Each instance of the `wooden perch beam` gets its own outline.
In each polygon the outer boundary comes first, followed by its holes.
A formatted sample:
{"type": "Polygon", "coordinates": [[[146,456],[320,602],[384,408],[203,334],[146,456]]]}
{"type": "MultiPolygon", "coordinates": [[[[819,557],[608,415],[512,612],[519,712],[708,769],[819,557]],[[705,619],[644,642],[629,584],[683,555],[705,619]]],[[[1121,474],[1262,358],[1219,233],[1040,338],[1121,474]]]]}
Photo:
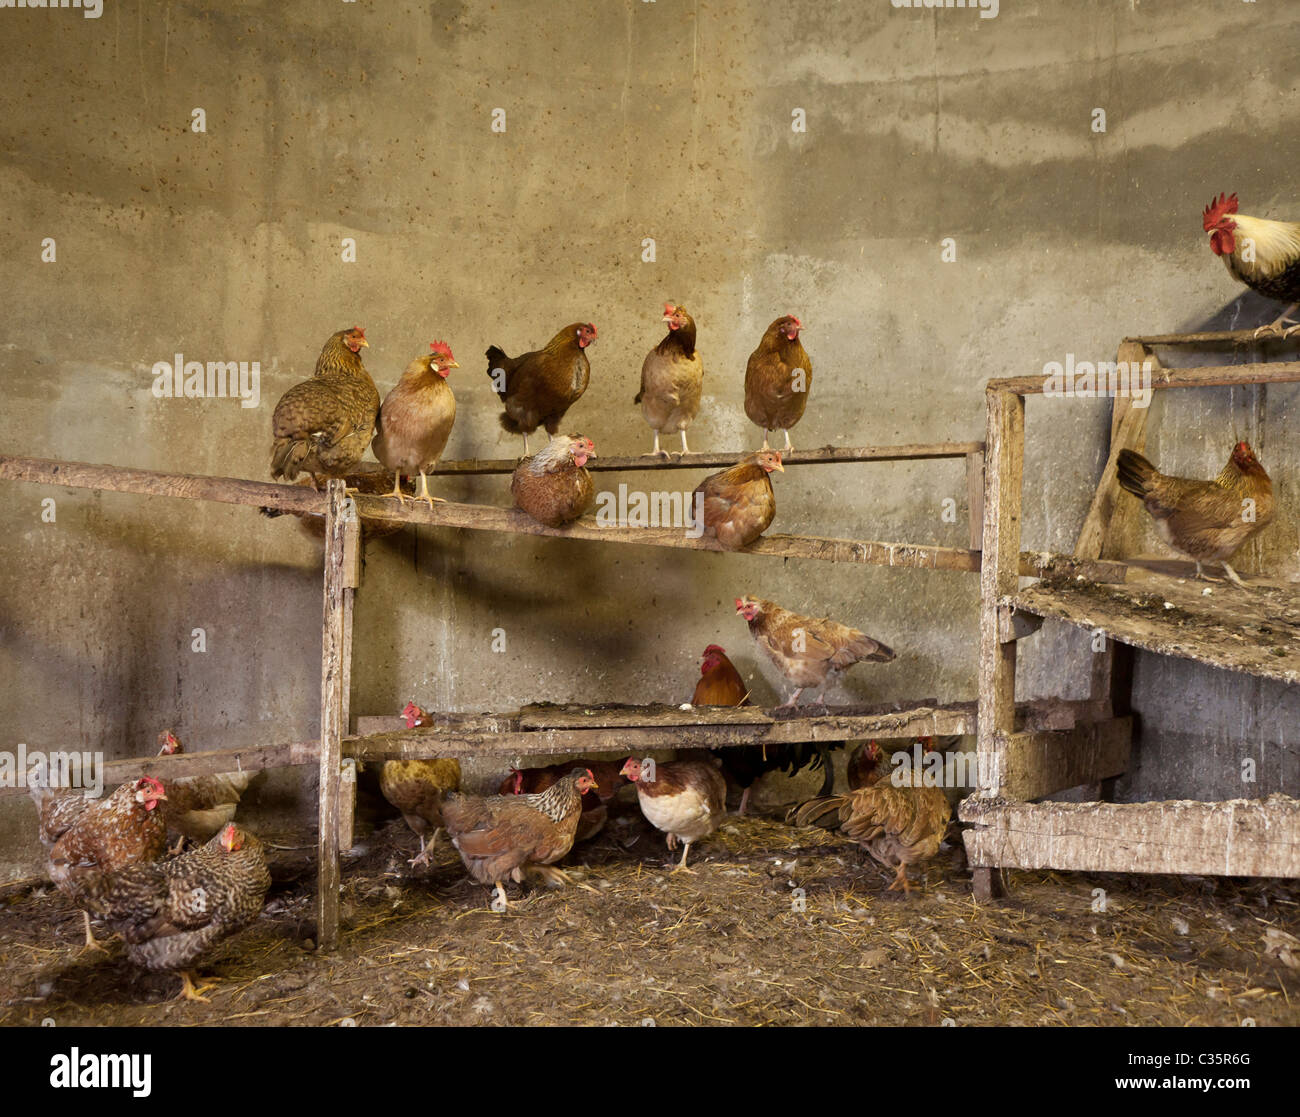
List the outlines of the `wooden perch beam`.
{"type": "MultiPolygon", "coordinates": [[[[963,458],[983,450],[983,442],[944,442],[940,443],[851,448],[827,447],[811,450],[798,450],[782,454],[783,465],[844,464],[878,461],[929,460],[963,458]]],[[[591,472],[729,468],[753,450],[738,450],[733,452],[699,452],[657,458],[649,454],[634,456],[597,457],[589,461],[587,467],[591,472]]],[[[466,459],[438,463],[433,475],[467,475],[512,474],[520,459],[466,459]]]]}
{"type": "MultiPolygon", "coordinates": [[[[1273,362],[1265,364],[1225,365],[1153,370],[1150,387],[1156,389],[1195,387],[1236,386],[1256,384],[1300,382],[1300,362],[1273,362]]],[[[1040,395],[1044,393],[1048,377],[1040,375],[988,380],[986,387],[987,392],[1006,392],[1021,396],[1040,395]]],[[[1103,398],[1109,394],[1101,390],[1096,397],[1103,398]]]]}
{"type": "Polygon", "coordinates": [[[1131,342],[1146,345],[1192,345],[1229,342],[1234,343],[1256,342],[1260,344],[1284,340],[1277,334],[1265,334],[1258,337],[1255,329],[1244,329],[1229,331],[1210,331],[1195,333],[1174,333],[1136,336],[1124,338],[1125,343],[1131,342]]]}
{"type": "Polygon", "coordinates": [[[974,825],[963,834],[971,865],[1095,872],[1188,874],[1263,877],[1300,877],[1300,802],[1277,793],[1264,800],[1234,800],[1219,802],[1181,801],[1130,803],[1019,803],[969,797],[959,806],[959,819],[974,825]]]}

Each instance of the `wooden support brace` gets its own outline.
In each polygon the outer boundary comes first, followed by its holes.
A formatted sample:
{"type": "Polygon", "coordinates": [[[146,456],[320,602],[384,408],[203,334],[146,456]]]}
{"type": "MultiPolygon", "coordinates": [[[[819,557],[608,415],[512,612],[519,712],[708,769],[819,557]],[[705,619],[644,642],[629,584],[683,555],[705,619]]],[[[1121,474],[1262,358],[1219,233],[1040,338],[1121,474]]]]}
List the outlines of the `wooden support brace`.
{"type": "Polygon", "coordinates": [[[317,945],[322,952],[335,949],[338,935],[340,874],[339,855],[341,788],[341,742],[344,734],[347,634],[346,545],[346,497],[343,481],[333,480],[328,485],[324,560],[319,775],[317,919],[317,945]]]}
{"type": "Polygon", "coordinates": [[[984,497],[985,479],[985,454],[983,448],[966,456],[966,471],[970,537],[970,550],[981,551],[983,544],[984,497]]]}
{"type": "Polygon", "coordinates": [[[998,608],[999,639],[1005,644],[1033,635],[1041,629],[1044,619],[1038,615],[1017,611],[1013,606],[1002,604],[998,608]]]}
{"type": "Polygon", "coordinates": [[[1127,717],[1081,723],[1070,730],[1008,734],[999,749],[1002,764],[990,783],[999,786],[1004,797],[1016,800],[1035,800],[1068,789],[1118,776],[1128,768],[1133,719],[1127,717]]]}

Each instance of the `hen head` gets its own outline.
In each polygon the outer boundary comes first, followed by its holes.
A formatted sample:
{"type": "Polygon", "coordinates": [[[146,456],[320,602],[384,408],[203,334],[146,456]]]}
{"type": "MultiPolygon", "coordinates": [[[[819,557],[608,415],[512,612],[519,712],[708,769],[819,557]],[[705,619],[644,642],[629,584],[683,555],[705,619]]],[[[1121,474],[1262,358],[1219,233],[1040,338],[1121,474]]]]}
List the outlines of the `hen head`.
{"type": "Polygon", "coordinates": [[[171,730],[169,729],[163,731],[158,735],[159,755],[173,755],[183,752],[183,748],[181,743],[171,730]]]}
{"type": "Polygon", "coordinates": [[[774,471],[784,472],[782,461],[781,450],[764,450],[754,455],[753,461],[769,474],[774,471]]]}
{"type": "Polygon", "coordinates": [[[429,368],[445,379],[449,375],[450,369],[460,367],[454,359],[449,345],[443,341],[435,341],[430,344],[431,353],[429,359],[429,368]]]}
{"type": "Polygon", "coordinates": [[[639,781],[642,775],[642,762],[630,756],[625,762],[620,770],[619,774],[634,783],[639,781]]]}
{"type": "Polygon", "coordinates": [[[589,459],[596,457],[592,440],[580,435],[571,435],[570,440],[569,455],[574,464],[580,468],[584,467],[589,459]]]}
{"type": "Polygon", "coordinates": [[[358,353],[360,348],[369,346],[368,342],[365,338],[365,330],[361,327],[354,327],[343,332],[342,337],[344,344],[354,353],[358,353]]]}
{"type": "Polygon", "coordinates": [[[705,675],[721,666],[726,658],[725,650],[720,645],[712,644],[704,649],[701,667],[701,674],[705,675]]]}
{"type": "Polygon", "coordinates": [[[1247,442],[1241,441],[1236,444],[1232,452],[1231,459],[1238,469],[1244,473],[1257,475],[1264,474],[1264,470],[1247,442]]]}
{"type": "Polygon", "coordinates": [[[413,702],[408,702],[402,711],[400,716],[404,719],[407,728],[412,729],[423,724],[428,717],[427,712],[413,702]]]}
{"type": "Polygon", "coordinates": [[[670,330],[677,330],[686,326],[690,318],[685,308],[666,301],[664,308],[663,322],[667,324],[670,330]]]}
{"type": "Polygon", "coordinates": [[[580,794],[584,794],[588,791],[596,789],[599,785],[590,769],[584,768],[574,768],[569,775],[574,779],[575,785],[580,794]]]}
{"type": "Polygon", "coordinates": [[[244,833],[233,823],[229,823],[222,830],[220,836],[220,845],[223,850],[233,853],[243,848],[244,840],[244,833]]]}
{"type": "Polygon", "coordinates": [[[1203,230],[1210,235],[1210,247],[1216,255],[1232,254],[1235,250],[1235,238],[1234,231],[1238,224],[1229,216],[1238,212],[1238,194],[1228,196],[1221,192],[1216,202],[1213,198],[1203,211],[1203,230]]]}
{"type": "Polygon", "coordinates": [[[761,615],[762,611],[759,600],[749,595],[734,599],[737,613],[751,622],[761,615]]]}
{"type": "Polygon", "coordinates": [[[774,322],[772,327],[789,341],[796,341],[802,328],[800,320],[792,315],[786,315],[774,322]]]}
{"type": "Polygon", "coordinates": [[[156,808],[157,803],[167,799],[162,782],[153,777],[145,776],[136,781],[134,799],[145,807],[146,811],[151,811],[156,808]]]}
{"type": "Polygon", "coordinates": [[[575,333],[578,346],[583,349],[596,342],[597,337],[597,329],[593,323],[586,323],[577,325],[575,333]]]}

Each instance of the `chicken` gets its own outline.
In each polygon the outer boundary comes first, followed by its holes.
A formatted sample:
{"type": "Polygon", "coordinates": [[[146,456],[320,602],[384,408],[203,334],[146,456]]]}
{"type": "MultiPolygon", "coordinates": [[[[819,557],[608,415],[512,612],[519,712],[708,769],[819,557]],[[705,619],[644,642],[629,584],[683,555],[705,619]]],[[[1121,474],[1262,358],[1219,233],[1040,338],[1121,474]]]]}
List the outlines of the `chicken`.
{"type": "Polygon", "coordinates": [[[640,389],[633,402],[641,405],[643,417],[654,433],[653,454],[661,454],[660,437],[662,433],[680,432],[683,454],[689,453],[685,430],[698,414],[702,397],[703,365],[696,347],[696,323],[683,306],[665,302],[663,320],[668,326],[668,334],[646,357],[642,365],[640,389]]]}
{"type": "Polygon", "coordinates": [[[798,317],[787,315],[776,320],[768,328],[748,360],[745,378],[745,414],[764,431],[762,450],[769,449],[768,434],[774,430],[781,430],[785,436],[785,451],[793,450],[788,431],[803,417],[812,381],[812,364],[799,339],[802,327],[798,317]]]}
{"type": "Polygon", "coordinates": [[[1117,459],[1117,478],[1122,488],[1141,498],[1153,519],[1158,533],[1170,546],[1196,561],[1196,578],[1203,578],[1202,563],[1218,561],[1233,584],[1244,585],[1227,560],[1248,540],[1273,520],[1274,506],[1271,480],[1246,441],[1238,442],[1217,478],[1211,481],[1183,479],[1162,475],[1150,461],[1130,449],[1121,450],[1117,459]]]}
{"type": "Polygon", "coordinates": [[[642,813],[651,824],[667,835],[667,848],[674,851],[679,841],[684,845],[682,859],[673,871],[692,872],[686,866],[690,845],[717,830],[725,814],[726,784],[715,757],[682,759],[658,763],[628,758],[620,772],[635,784],[642,813]]]}
{"type": "Polygon", "coordinates": [[[938,852],[951,820],[951,806],[942,788],[937,786],[922,786],[921,772],[913,771],[910,779],[900,770],[877,776],[872,782],[845,795],[821,797],[808,801],[791,811],[790,818],[798,826],[814,825],[838,831],[855,841],[881,864],[897,871],[889,889],[911,892],[907,866],[929,860],[938,852]]]}
{"type": "Polygon", "coordinates": [[[596,456],[593,441],[580,435],[555,435],[541,452],[521,461],[512,475],[511,491],[515,506],[546,526],[558,528],[579,518],[591,507],[595,494],[594,485],[589,472],[584,468],[588,460],[596,456]]]}
{"type": "MultiPolygon", "coordinates": [[[[242,771],[231,771],[211,775],[175,778],[168,782],[163,814],[168,830],[168,838],[177,838],[176,853],[181,851],[185,838],[201,843],[208,841],[233,819],[242,796],[249,786],[253,774],[242,771]]],[[[159,755],[177,755],[184,751],[181,743],[169,729],[159,733],[159,755]]]]}
{"type": "MultiPolygon", "coordinates": [[[[586,841],[600,833],[608,818],[608,807],[627,780],[620,774],[621,762],[580,760],[576,762],[591,771],[599,789],[588,790],[582,797],[582,812],[575,836],[575,844],[586,841]]],[[[499,795],[535,794],[546,790],[572,770],[574,761],[537,768],[521,769],[511,768],[511,774],[503,779],[498,789],[499,795]]]]}
{"type": "Polygon", "coordinates": [[[884,754],[874,739],[864,745],[860,745],[850,754],[847,764],[846,773],[847,783],[850,790],[856,790],[874,783],[879,774],[879,766],[884,754]]]}
{"type": "MultiPolygon", "coordinates": [[[[714,643],[705,648],[700,668],[700,677],[696,684],[691,702],[692,706],[722,706],[733,707],[749,704],[748,689],[723,648],[714,643]]],[[[752,786],[766,770],[767,758],[766,749],[761,746],[734,746],[722,750],[717,754],[725,777],[742,789],[738,815],[745,815],[752,786]]]]}
{"type": "Polygon", "coordinates": [[[742,549],[760,537],[775,517],[776,507],[770,475],[773,471],[784,472],[780,451],[765,450],[747,456],[731,468],[707,477],[695,490],[692,505],[703,518],[703,535],[716,539],[725,550],[734,551],[742,549]]]}
{"type": "MultiPolygon", "coordinates": [[[[148,775],[120,786],[106,799],[89,800],[79,791],[53,791],[44,773],[36,773],[29,782],[30,793],[37,808],[40,840],[47,851],[47,874],[58,889],[79,904],[80,882],[92,871],[114,871],[138,862],[152,862],[163,856],[166,850],[166,824],[159,804],[168,798],[161,782],[148,775]]],[[[85,916],[86,948],[97,949],[88,912],[85,916]]]]}
{"type": "Polygon", "coordinates": [[[380,400],[377,389],[359,357],[359,350],[369,345],[360,326],[333,334],[322,349],[313,377],[290,388],[277,403],[272,420],[273,447],[271,473],[273,478],[294,481],[301,470],[311,475],[313,486],[318,486],[319,477],[342,478],[358,465],[371,441],[380,400]]]}
{"type": "MultiPolygon", "coordinates": [[[[411,866],[428,865],[435,848],[438,835],[443,829],[442,803],[446,793],[460,790],[461,763],[455,758],[385,760],[379,770],[380,790],[385,799],[399,811],[420,842],[420,853],[408,862],[411,866]]],[[[429,724],[429,714],[411,701],[401,712],[408,728],[429,724]]]]}
{"type": "Polygon", "coordinates": [[[587,768],[576,768],[541,793],[483,797],[449,792],[443,802],[444,825],[472,878],[484,885],[494,885],[501,911],[507,903],[503,882],[506,878],[522,883],[526,872],[535,871],[549,883],[568,880],[565,873],[548,868],[571,850],[581,815],[582,794],[598,787],[592,774],[587,768]]]}
{"type": "Polygon", "coordinates": [[[254,835],[230,822],[200,848],[164,862],[135,864],[116,871],[92,873],[83,884],[82,897],[87,906],[124,936],[128,960],[149,971],[181,971],[183,985],[179,996],[189,1000],[208,1001],[202,994],[212,987],[195,988],[189,967],[211,946],[247,926],[259,916],[270,881],[262,845],[254,835]]]}
{"type": "Polygon", "coordinates": [[[758,646],[796,688],[792,697],[778,708],[785,709],[794,707],[804,689],[820,687],[817,703],[823,702],[825,691],[841,673],[859,661],[891,662],[896,656],[890,648],[859,631],[825,618],[817,619],[798,615],[770,602],[747,595],[735,601],[737,612],[748,621],[750,632],[758,646]]]}
{"type": "Polygon", "coordinates": [[[586,391],[590,376],[590,365],[586,349],[597,340],[595,324],[577,322],[564,327],[541,349],[510,358],[495,344],[487,349],[488,374],[505,406],[500,420],[503,430],[524,436],[524,457],[529,453],[528,436],[541,424],[552,437],[557,433],[566,412],[586,391]]]}
{"type": "Polygon", "coordinates": [[[1296,322],[1290,316],[1300,305],[1300,224],[1257,218],[1238,213],[1238,195],[1227,196],[1221,193],[1217,200],[1212,199],[1203,212],[1203,228],[1210,238],[1210,249],[1221,258],[1232,277],[1268,298],[1289,304],[1284,312],[1273,322],[1258,329],[1256,334],[1281,331],[1283,338],[1300,330],[1300,323],[1283,330],[1286,324],[1296,322]]]}
{"type": "Polygon", "coordinates": [[[426,474],[434,468],[447,443],[456,415],[455,397],[446,381],[451,369],[459,367],[447,343],[436,340],[430,344],[431,353],[414,359],[407,367],[398,382],[383,400],[372,448],[376,458],[394,474],[393,495],[404,505],[405,499],[401,490],[401,476],[419,473],[420,491],[417,497],[432,506],[437,499],[428,493],[426,474]]]}

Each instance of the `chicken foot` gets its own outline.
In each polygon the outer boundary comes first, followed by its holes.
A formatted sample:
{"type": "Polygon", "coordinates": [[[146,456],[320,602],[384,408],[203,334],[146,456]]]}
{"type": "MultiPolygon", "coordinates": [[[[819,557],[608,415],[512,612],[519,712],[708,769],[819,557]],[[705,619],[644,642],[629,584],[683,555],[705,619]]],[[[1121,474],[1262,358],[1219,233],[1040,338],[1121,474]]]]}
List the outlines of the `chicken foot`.
{"type": "Polygon", "coordinates": [[[571,885],[593,892],[599,892],[595,888],[582,882],[577,881],[566,871],[547,865],[534,864],[529,866],[529,870],[536,873],[550,888],[556,888],[571,885]]]}
{"type": "Polygon", "coordinates": [[[646,456],[664,457],[666,458],[671,456],[668,451],[662,449],[660,445],[660,430],[653,430],[654,440],[653,450],[646,456]]]}
{"type": "Polygon", "coordinates": [[[85,941],[80,953],[84,953],[87,951],[95,951],[106,954],[108,953],[107,949],[95,938],[93,934],[89,912],[83,910],[85,941]]]}
{"type": "Polygon", "coordinates": [[[431,838],[426,842],[424,835],[419,835],[421,846],[420,853],[414,858],[408,860],[408,866],[427,866],[431,863],[429,859],[435,850],[438,837],[443,831],[441,827],[435,829],[431,838]]]}
{"type": "Polygon", "coordinates": [[[395,471],[395,481],[393,491],[387,495],[398,499],[400,504],[404,507],[405,501],[405,497],[401,489],[401,475],[400,471],[395,471]]]}
{"type": "Polygon", "coordinates": [[[435,497],[431,496],[428,491],[426,474],[420,470],[420,491],[416,499],[427,503],[432,511],[435,503],[446,503],[445,498],[435,497]]]}
{"type": "Polygon", "coordinates": [[[1265,333],[1278,333],[1283,339],[1300,330],[1300,322],[1290,316],[1300,308],[1300,301],[1289,306],[1279,317],[1269,324],[1258,327],[1254,332],[1254,337],[1258,338],[1265,333]],[[1289,328],[1282,328],[1289,324],[1289,328]]]}
{"type": "Polygon", "coordinates": [[[895,877],[892,883],[888,886],[887,891],[896,891],[901,889],[905,895],[910,894],[912,889],[906,871],[907,867],[905,863],[900,863],[895,877]]]}
{"type": "Polygon", "coordinates": [[[210,1003],[210,999],[202,994],[215,987],[213,983],[209,983],[196,988],[189,971],[181,971],[182,987],[176,998],[203,1003],[210,1003]]]}
{"type": "MultiPolygon", "coordinates": [[[[1235,571],[1228,562],[1222,560],[1221,565],[1228,580],[1240,588],[1248,588],[1246,584],[1235,571]]],[[[1196,571],[1194,576],[1195,580],[1201,580],[1218,584],[1221,579],[1213,578],[1203,572],[1201,562],[1196,560],[1196,571]]]]}

